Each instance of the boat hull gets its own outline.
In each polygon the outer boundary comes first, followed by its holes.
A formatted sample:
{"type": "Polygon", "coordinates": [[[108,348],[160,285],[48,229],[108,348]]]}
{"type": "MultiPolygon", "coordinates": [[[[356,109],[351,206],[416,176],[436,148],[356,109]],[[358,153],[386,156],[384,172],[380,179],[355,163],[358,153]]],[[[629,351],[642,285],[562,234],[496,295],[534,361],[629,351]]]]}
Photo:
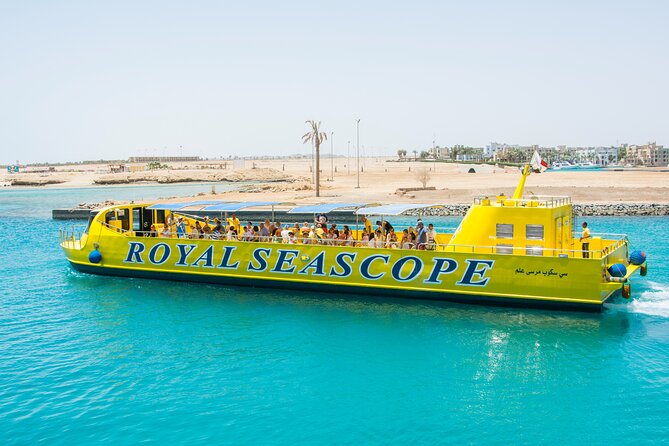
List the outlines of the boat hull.
{"type": "Polygon", "coordinates": [[[78,246],[62,245],[67,258],[76,270],[92,274],[185,281],[337,293],[403,297],[426,300],[442,300],[467,303],[549,308],[586,311],[600,311],[603,303],[615,293],[620,285],[601,282],[603,263],[601,259],[589,259],[434,251],[418,251],[314,245],[296,245],[227,241],[128,237],[112,233],[96,237],[102,260],[95,264],[88,259],[93,248],[90,242],[78,246]]]}

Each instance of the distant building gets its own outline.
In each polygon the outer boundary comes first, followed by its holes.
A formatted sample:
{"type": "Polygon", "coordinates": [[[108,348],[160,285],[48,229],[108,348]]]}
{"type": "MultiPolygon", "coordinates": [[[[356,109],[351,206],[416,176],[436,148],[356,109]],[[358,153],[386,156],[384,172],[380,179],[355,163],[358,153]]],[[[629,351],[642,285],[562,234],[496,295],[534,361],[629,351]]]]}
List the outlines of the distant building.
{"type": "Polygon", "coordinates": [[[657,145],[656,142],[649,142],[648,144],[642,145],[630,145],[626,147],[625,159],[627,163],[644,165],[649,166],[665,166],[669,165],[669,148],[665,148],[661,145],[657,145]]]}
{"type": "Polygon", "coordinates": [[[200,161],[203,159],[198,156],[139,156],[135,157],[130,157],[128,160],[129,163],[134,163],[167,162],[183,162],[200,161]]]}

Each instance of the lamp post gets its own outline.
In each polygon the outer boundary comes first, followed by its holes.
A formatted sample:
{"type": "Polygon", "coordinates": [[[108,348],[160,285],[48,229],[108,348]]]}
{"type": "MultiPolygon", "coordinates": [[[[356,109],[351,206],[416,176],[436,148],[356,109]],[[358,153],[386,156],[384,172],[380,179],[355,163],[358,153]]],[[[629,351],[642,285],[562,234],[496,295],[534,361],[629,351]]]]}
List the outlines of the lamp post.
{"type": "Polygon", "coordinates": [[[347,162],[348,174],[350,177],[350,145],[351,141],[349,139],[348,143],[347,154],[347,162]]]}
{"type": "Polygon", "coordinates": [[[357,159],[357,184],[356,188],[360,188],[360,156],[359,135],[359,129],[360,119],[357,119],[356,124],[356,137],[357,159]]]}

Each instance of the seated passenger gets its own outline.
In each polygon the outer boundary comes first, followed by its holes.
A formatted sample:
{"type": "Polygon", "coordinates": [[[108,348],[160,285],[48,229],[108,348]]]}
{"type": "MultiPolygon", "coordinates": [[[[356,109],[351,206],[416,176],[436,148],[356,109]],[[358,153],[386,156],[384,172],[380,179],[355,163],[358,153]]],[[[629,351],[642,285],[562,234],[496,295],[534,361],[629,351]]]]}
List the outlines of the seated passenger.
{"type": "Polygon", "coordinates": [[[253,241],[253,236],[254,236],[253,232],[253,228],[252,224],[250,225],[247,224],[244,229],[244,233],[242,235],[241,241],[253,241]]]}
{"type": "Polygon", "coordinates": [[[280,231],[281,241],[283,243],[288,243],[289,241],[289,233],[292,231],[287,228],[289,227],[285,227],[280,231]]]}
{"type": "Polygon", "coordinates": [[[432,223],[428,224],[426,249],[429,250],[435,250],[437,245],[436,241],[437,237],[437,233],[432,223]]]}
{"type": "Polygon", "coordinates": [[[386,243],[385,247],[390,248],[397,248],[397,237],[393,229],[391,229],[388,233],[386,237],[386,243]]]}
{"type": "Polygon", "coordinates": [[[404,238],[401,245],[402,249],[414,249],[415,245],[415,235],[412,233],[408,233],[407,237],[404,238]]]}
{"type": "Polygon", "coordinates": [[[382,231],[379,229],[377,229],[373,242],[373,246],[377,248],[383,248],[385,245],[385,243],[382,231]]]}
{"type": "Polygon", "coordinates": [[[289,230],[288,235],[288,239],[287,243],[290,244],[296,244],[297,242],[297,238],[295,237],[295,233],[291,230],[289,230]]]}
{"type": "Polygon", "coordinates": [[[195,225],[192,229],[191,234],[191,238],[194,239],[198,239],[203,238],[203,235],[202,228],[199,221],[195,221],[195,225]]]}
{"type": "Polygon", "coordinates": [[[258,232],[259,240],[261,242],[268,242],[271,233],[270,230],[270,224],[269,220],[265,220],[265,221],[260,228],[258,232]]]}
{"type": "Polygon", "coordinates": [[[164,225],[160,233],[160,237],[163,238],[171,238],[170,226],[168,225],[164,225]]]}
{"type": "Polygon", "coordinates": [[[147,234],[148,237],[157,237],[158,235],[157,230],[155,224],[151,224],[150,229],[150,230],[147,234]]]}

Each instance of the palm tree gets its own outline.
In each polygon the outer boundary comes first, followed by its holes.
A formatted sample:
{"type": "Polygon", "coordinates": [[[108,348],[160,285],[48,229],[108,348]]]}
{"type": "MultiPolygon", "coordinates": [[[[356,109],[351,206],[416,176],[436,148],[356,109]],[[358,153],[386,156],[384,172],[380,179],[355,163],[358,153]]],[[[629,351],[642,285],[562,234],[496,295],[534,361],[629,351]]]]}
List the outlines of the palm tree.
{"type": "Polygon", "coordinates": [[[312,142],[315,147],[315,154],[316,160],[315,173],[316,197],[320,197],[320,186],[319,182],[320,178],[320,144],[326,140],[327,140],[327,134],[320,131],[321,121],[317,122],[313,120],[304,121],[311,127],[310,131],[305,134],[302,138],[304,143],[312,142]]]}

